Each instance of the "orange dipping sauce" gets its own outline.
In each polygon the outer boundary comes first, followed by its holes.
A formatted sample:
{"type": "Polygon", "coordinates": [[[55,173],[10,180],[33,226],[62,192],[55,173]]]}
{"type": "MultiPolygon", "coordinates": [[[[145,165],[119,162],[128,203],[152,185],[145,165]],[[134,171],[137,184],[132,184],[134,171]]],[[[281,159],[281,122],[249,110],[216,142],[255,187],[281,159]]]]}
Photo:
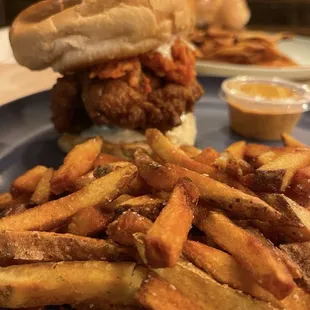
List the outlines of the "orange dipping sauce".
{"type": "Polygon", "coordinates": [[[300,84],[274,78],[273,79],[263,78],[241,77],[237,77],[231,79],[225,80],[222,85],[222,94],[225,98],[229,106],[231,127],[234,131],[243,136],[260,140],[280,140],[282,132],[290,133],[296,126],[303,112],[309,110],[310,90],[306,87],[300,84]]]}

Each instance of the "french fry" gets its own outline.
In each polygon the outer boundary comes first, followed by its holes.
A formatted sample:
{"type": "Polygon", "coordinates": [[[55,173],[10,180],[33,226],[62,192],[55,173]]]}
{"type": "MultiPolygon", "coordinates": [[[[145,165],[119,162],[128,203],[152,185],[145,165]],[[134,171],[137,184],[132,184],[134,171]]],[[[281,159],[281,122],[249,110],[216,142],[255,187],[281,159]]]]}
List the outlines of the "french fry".
{"type": "Polygon", "coordinates": [[[286,154],[279,157],[270,163],[262,166],[256,170],[253,181],[252,188],[254,191],[269,192],[284,192],[291,183],[294,175],[298,170],[310,164],[310,151],[298,151],[286,154]]]}
{"type": "Polygon", "coordinates": [[[273,251],[262,243],[261,240],[245,230],[237,226],[222,214],[214,212],[203,212],[195,216],[195,223],[198,227],[200,229],[213,238],[215,242],[232,255],[249,273],[263,288],[271,293],[278,299],[283,299],[291,293],[295,286],[295,284],[291,275],[282,261],[277,259],[277,257],[273,251]]]}
{"type": "Polygon", "coordinates": [[[297,264],[284,252],[277,247],[275,247],[271,241],[265,238],[265,236],[260,232],[256,229],[251,227],[247,227],[246,230],[253,234],[256,237],[266,246],[273,250],[278,258],[279,259],[283,261],[283,262],[294,279],[300,279],[302,276],[301,270],[297,264]]]}
{"type": "Polygon", "coordinates": [[[22,195],[32,195],[42,177],[47,170],[48,169],[44,166],[40,166],[40,165],[29,170],[22,175],[20,176],[12,182],[10,189],[10,194],[14,197],[12,198],[16,198],[22,195]]]}
{"type": "Polygon", "coordinates": [[[157,129],[148,129],[145,134],[148,142],[153,152],[165,162],[168,162],[179,165],[202,174],[213,174],[214,168],[207,165],[202,164],[192,159],[185,154],[180,148],[175,145],[157,129]]]}
{"type": "Polygon", "coordinates": [[[6,251],[0,251],[0,263],[3,267],[8,261],[12,264],[21,263],[44,262],[73,261],[100,260],[118,261],[128,259],[130,256],[127,250],[110,241],[77,236],[69,234],[60,234],[48,232],[11,231],[0,231],[0,247],[6,251]]]}
{"type": "MultiPolygon", "coordinates": [[[[165,279],[185,296],[194,301],[200,306],[202,310],[218,309],[261,310],[274,309],[271,305],[264,302],[252,299],[244,294],[226,286],[220,284],[214,280],[207,274],[196,267],[187,261],[180,259],[174,267],[168,268],[153,269],[154,272],[165,279]]],[[[135,234],[135,243],[141,258],[146,263],[145,255],[144,238],[141,234],[135,234]]]]}
{"type": "Polygon", "coordinates": [[[88,237],[94,236],[101,232],[105,231],[110,223],[112,222],[115,217],[114,208],[120,203],[132,198],[131,196],[127,195],[121,195],[112,202],[106,206],[105,206],[103,210],[95,207],[87,208],[82,210],[73,216],[67,226],[66,232],[76,235],[83,236],[90,236],[88,237]]]}
{"type": "Polygon", "coordinates": [[[136,197],[133,198],[125,201],[119,204],[115,207],[115,213],[117,214],[121,214],[126,211],[129,210],[137,213],[145,217],[150,219],[151,221],[155,221],[155,220],[163,208],[165,206],[166,202],[165,200],[148,195],[145,195],[136,197]]]}
{"type": "Polygon", "coordinates": [[[147,309],[154,310],[181,310],[197,310],[201,309],[199,306],[176,290],[176,288],[168,282],[155,274],[149,276],[142,284],[140,288],[136,294],[136,298],[139,303],[147,309]]]}
{"type": "Polygon", "coordinates": [[[93,166],[95,167],[105,165],[111,163],[124,161],[124,159],[120,157],[115,156],[103,153],[100,153],[95,161],[93,166]]]}
{"type": "Polygon", "coordinates": [[[243,176],[247,175],[254,172],[252,171],[254,171],[250,164],[249,164],[245,161],[241,159],[238,159],[231,155],[231,153],[227,152],[223,152],[216,160],[214,163],[215,166],[226,173],[230,176],[238,180],[241,180],[243,176]]]}
{"type": "Polygon", "coordinates": [[[37,205],[40,205],[47,202],[50,198],[51,195],[50,182],[51,179],[53,174],[53,169],[48,169],[44,174],[38,184],[31,198],[31,201],[37,205]]]}
{"type": "Polygon", "coordinates": [[[267,302],[271,302],[275,307],[279,306],[278,300],[271,294],[258,285],[243,267],[230,255],[222,251],[195,241],[187,241],[184,246],[183,253],[188,260],[209,274],[220,283],[229,285],[231,287],[242,291],[251,296],[267,302]]]}
{"type": "Polygon", "coordinates": [[[51,189],[54,194],[60,194],[66,191],[70,191],[70,189],[74,183],[75,179],[79,177],[84,175],[91,170],[98,155],[100,154],[103,142],[102,142],[101,138],[97,137],[88,140],[74,147],[67,155],[64,160],[63,165],[59,169],[55,171],[51,180],[51,189]]]}
{"type": "Polygon", "coordinates": [[[96,168],[93,173],[96,179],[104,176],[119,169],[127,167],[132,165],[132,164],[126,161],[120,161],[122,162],[117,162],[111,163],[104,165],[96,167],[96,168]]]}
{"type": "Polygon", "coordinates": [[[278,211],[283,215],[284,221],[281,221],[275,224],[276,225],[275,230],[287,241],[310,241],[310,212],[306,209],[302,207],[297,204],[292,200],[282,194],[265,194],[261,195],[262,199],[274,207],[278,211]]]}
{"type": "Polygon", "coordinates": [[[189,157],[193,157],[198,156],[201,152],[201,150],[193,146],[189,145],[181,145],[180,148],[182,151],[186,153],[189,157]]]}
{"type": "Polygon", "coordinates": [[[158,268],[171,267],[175,265],[181,254],[184,242],[186,241],[188,233],[192,224],[194,209],[198,202],[199,195],[198,190],[192,182],[188,179],[184,178],[179,180],[176,185],[167,204],[159,215],[146,235],[145,241],[146,251],[146,257],[149,265],[154,268],[158,268]]]}
{"type": "Polygon", "coordinates": [[[112,240],[122,245],[129,246],[135,246],[134,238],[133,234],[138,233],[145,233],[149,230],[152,225],[151,221],[135,212],[126,211],[113,222],[108,226],[107,233],[112,240]]]}
{"type": "Polygon", "coordinates": [[[310,242],[304,242],[300,243],[296,243],[286,244],[280,245],[280,249],[281,249],[291,257],[293,261],[297,263],[301,269],[303,274],[302,283],[309,292],[310,288],[310,255],[309,257],[310,249],[310,242]]]}
{"type": "Polygon", "coordinates": [[[2,193],[4,194],[0,194],[0,210],[2,210],[6,208],[7,208],[8,204],[10,204],[13,200],[13,198],[11,194],[9,193],[2,193]]]}
{"type": "Polygon", "coordinates": [[[291,147],[306,148],[310,148],[304,144],[300,141],[299,141],[287,133],[282,133],[281,138],[284,145],[284,146],[291,147]]]}
{"type": "Polygon", "coordinates": [[[265,145],[259,144],[252,144],[250,143],[246,145],[245,153],[244,155],[246,160],[253,161],[256,157],[265,152],[270,151],[274,152],[277,156],[279,156],[296,151],[296,147],[273,147],[265,145]]]}
{"type": "Polygon", "coordinates": [[[290,309],[295,310],[293,309],[303,310],[307,310],[309,309],[310,299],[310,294],[306,292],[306,291],[302,289],[297,287],[298,288],[295,288],[291,294],[283,300],[282,301],[282,305],[283,303],[285,309],[290,309]]]}
{"type": "Polygon", "coordinates": [[[79,191],[57,200],[51,201],[32,209],[30,209],[20,214],[0,219],[0,230],[39,230],[37,231],[51,230],[60,226],[67,222],[73,215],[83,209],[91,207],[101,207],[109,203],[120,195],[124,193],[129,182],[135,177],[137,170],[135,166],[130,166],[116,171],[94,181],[79,191]]]}
{"type": "Polygon", "coordinates": [[[271,147],[267,146],[266,145],[249,143],[249,144],[246,145],[246,147],[245,151],[244,156],[247,160],[252,160],[256,158],[258,156],[263,153],[271,150],[271,147]]]}
{"type": "Polygon", "coordinates": [[[142,282],[147,277],[147,271],[143,268],[129,262],[109,263],[101,261],[89,261],[85,262],[71,262],[32,264],[27,265],[13,266],[0,269],[0,306],[8,308],[33,307],[47,305],[57,305],[68,304],[93,300],[97,302],[108,303],[116,305],[130,305],[135,304],[134,297],[142,282]]]}
{"type": "Polygon", "coordinates": [[[258,168],[264,165],[266,165],[270,163],[278,157],[278,155],[274,152],[270,150],[271,151],[267,151],[260,154],[254,159],[254,164],[255,168],[258,168]]]}
{"type": "Polygon", "coordinates": [[[206,165],[212,165],[216,159],[220,156],[220,153],[218,152],[214,149],[210,147],[207,148],[201,151],[201,153],[194,157],[192,158],[196,161],[206,165]]]}
{"type": "Polygon", "coordinates": [[[246,142],[244,141],[239,141],[230,145],[225,151],[231,154],[234,158],[239,159],[243,159],[245,154],[246,148],[246,142]]]}
{"type": "Polygon", "coordinates": [[[91,171],[86,174],[82,176],[81,176],[74,180],[73,184],[68,189],[69,192],[74,192],[79,190],[84,187],[88,185],[93,181],[95,180],[94,171],[91,171]]]}
{"type": "Polygon", "coordinates": [[[200,198],[203,200],[210,201],[219,207],[233,213],[236,217],[253,219],[270,220],[276,220],[281,218],[281,214],[260,199],[254,196],[251,196],[208,177],[180,167],[171,164],[161,165],[151,160],[149,156],[142,151],[137,151],[135,154],[135,162],[139,169],[140,174],[149,185],[159,190],[171,191],[179,179],[183,177],[189,177],[197,187],[200,193],[200,198]]]}
{"type": "MultiPolygon", "coordinates": [[[[128,186],[128,188],[127,193],[131,195],[141,195],[146,194],[150,192],[150,188],[146,183],[140,176],[138,173],[136,176],[128,186]]],[[[101,177],[118,169],[126,167],[131,165],[131,163],[122,161],[123,162],[116,162],[104,165],[105,166],[98,166],[94,171],[94,175],[96,178],[101,177]]]]}
{"type": "Polygon", "coordinates": [[[0,218],[3,218],[8,216],[22,213],[27,210],[28,204],[28,202],[19,202],[20,199],[18,197],[15,202],[15,199],[8,207],[0,211],[0,218]]]}
{"type": "Polygon", "coordinates": [[[197,161],[189,157],[178,147],[170,142],[159,130],[155,129],[148,129],[146,132],[146,136],[149,144],[154,153],[159,157],[165,162],[175,164],[185,168],[196,172],[200,174],[205,174],[216,180],[224,183],[241,190],[247,192],[248,190],[235,180],[231,178],[224,173],[220,171],[215,168],[197,161]]]}
{"type": "Polygon", "coordinates": [[[94,236],[99,233],[105,230],[110,222],[114,219],[114,214],[110,213],[104,213],[101,209],[94,207],[90,207],[92,208],[87,208],[82,210],[72,217],[71,221],[68,225],[67,230],[68,233],[80,236],[94,236]]]}
{"type": "Polygon", "coordinates": [[[300,169],[298,169],[293,177],[291,184],[291,190],[297,194],[306,196],[309,200],[310,194],[310,165],[307,166],[300,169]]]}
{"type": "Polygon", "coordinates": [[[133,198],[128,195],[121,195],[102,209],[96,207],[86,208],[82,210],[73,216],[70,221],[67,227],[67,232],[75,235],[86,236],[94,236],[99,233],[105,230],[109,224],[115,217],[114,210],[117,205],[127,200],[133,198]]]}

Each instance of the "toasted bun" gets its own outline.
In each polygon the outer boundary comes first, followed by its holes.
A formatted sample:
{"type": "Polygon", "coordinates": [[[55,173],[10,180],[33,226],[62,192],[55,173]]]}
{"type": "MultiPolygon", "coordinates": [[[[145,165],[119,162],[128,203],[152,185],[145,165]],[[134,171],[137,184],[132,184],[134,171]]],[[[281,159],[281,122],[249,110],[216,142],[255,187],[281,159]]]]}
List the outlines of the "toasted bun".
{"type": "MultiPolygon", "coordinates": [[[[174,128],[166,133],[166,135],[174,144],[181,145],[194,145],[195,143],[197,133],[196,122],[196,118],[191,112],[185,115],[183,123],[179,126],[174,128]]],[[[145,140],[143,141],[130,142],[126,141],[120,141],[116,143],[113,141],[111,135],[107,141],[107,137],[102,136],[104,142],[102,151],[109,154],[127,158],[130,157],[131,153],[130,151],[138,147],[147,148],[147,144],[145,140]]],[[[58,144],[61,150],[67,153],[76,145],[81,143],[90,137],[90,135],[87,136],[79,135],[64,134],[59,137],[58,144]]]]}
{"type": "Polygon", "coordinates": [[[119,59],[138,55],[154,49],[170,40],[171,36],[186,33],[191,30],[195,23],[194,4],[193,0],[45,0],[34,5],[25,10],[15,19],[10,32],[10,39],[15,58],[22,65],[34,70],[40,70],[51,66],[54,70],[62,73],[74,71],[81,68],[113,59],[119,59]]]}

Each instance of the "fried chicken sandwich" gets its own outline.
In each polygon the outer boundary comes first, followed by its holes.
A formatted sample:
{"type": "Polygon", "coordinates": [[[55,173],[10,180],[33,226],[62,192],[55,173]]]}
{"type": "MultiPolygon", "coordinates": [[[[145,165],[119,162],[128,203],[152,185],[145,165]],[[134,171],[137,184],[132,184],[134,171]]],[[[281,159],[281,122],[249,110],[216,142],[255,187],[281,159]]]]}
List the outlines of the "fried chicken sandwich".
{"type": "Polygon", "coordinates": [[[46,0],[38,3],[25,10],[16,19],[11,29],[10,38],[16,60],[21,64],[33,70],[39,70],[51,67],[62,75],[57,81],[51,92],[51,100],[52,120],[56,129],[62,136],[60,145],[62,149],[67,150],[82,139],[96,135],[101,135],[103,139],[115,143],[120,143],[144,140],[144,133],[147,128],[158,128],[177,144],[194,144],[196,135],[196,125],[193,110],[195,103],[202,94],[202,89],[196,80],[195,63],[195,51],[183,38],[191,31],[195,22],[194,5],[192,0],[46,0]]]}

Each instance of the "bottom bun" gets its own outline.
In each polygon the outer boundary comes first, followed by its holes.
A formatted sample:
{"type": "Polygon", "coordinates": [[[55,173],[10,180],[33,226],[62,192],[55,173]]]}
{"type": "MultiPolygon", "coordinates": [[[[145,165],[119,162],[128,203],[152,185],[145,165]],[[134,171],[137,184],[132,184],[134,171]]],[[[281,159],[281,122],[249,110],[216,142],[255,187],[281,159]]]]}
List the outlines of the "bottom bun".
{"type": "MultiPolygon", "coordinates": [[[[75,146],[93,136],[101,136],[104,142],[103,145],[103,152],[113,155],[128,158],[132,157],[133,152],[137,147],[141,147],[147,149],[149,148],[146,141],[143,137],[138,141],[133,141],[132,139],[128,139],[128,130],[119,129],[115,135],[107,134],[107,130],[98,130],[97,126],[95,129],[85,131],[79,135],[65,134],[61,135],[58,141],[58,144],[61,150],[67,153],[75,146]],[[127,138],[122,141],[120,138],[122,136],[127,138]],[[123,130],[126,134],[122,135],[123,130]]],[[[182,116],[182,124],[165,133],[171,142],[177,145],[194,145],[195,143],[197,131],[196,124],[196,119],[193,113],[189,113],[182,116]]]]}

